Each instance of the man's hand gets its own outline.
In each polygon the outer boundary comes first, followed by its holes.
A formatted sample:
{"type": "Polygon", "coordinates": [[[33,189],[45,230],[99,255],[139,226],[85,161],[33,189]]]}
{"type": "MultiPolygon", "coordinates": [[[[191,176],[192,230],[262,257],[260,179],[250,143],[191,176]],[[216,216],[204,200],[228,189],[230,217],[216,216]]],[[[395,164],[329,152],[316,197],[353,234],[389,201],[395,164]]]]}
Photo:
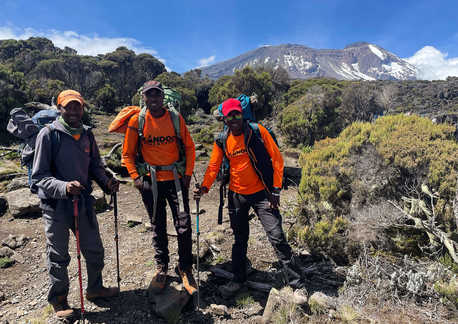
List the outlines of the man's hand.
{"type": "Polygon", "coordinates": [[[119,191],[119,182],[114,178],[110,178],[107,184],[107,187],[111,194],[112,194],[119,191]]]}
{"type": "Polygon", "coordinates": [[[193,196],[194,200],[196,200],[200,199],[202,195],[208,193],[209,189],[208,188],[204,186],[196,185],[196,187],[193,191],[193,196]]]}
{"type": "Polygon", "coordinates": [[[278,209],[280,206],[280,189],[274,189],[271,193],[269,201],[270,199],[271,208],[276,209],[278,209]]]}
{"type": "Polygon", "coordinates": [[[186,190],[189,190],[191,180],[191,176],[189,175],[185,175],[183,178],[183,184],[186,190]]]}
{"type": "Polygon", "coordinates": [[[80,195],[81,191],[86,189],[85,188],[85,187],[78,182],[80,181],[74,180],[75,181],[67,182],[66,187],[67,196],[68,195],[80,195]]]}
{"type": "Polygon", "coordinates": [[[134,185],[137,189],[141,191],[143,188],[143,181],[142,177],[139,177],[134,180],[134,185]]]}

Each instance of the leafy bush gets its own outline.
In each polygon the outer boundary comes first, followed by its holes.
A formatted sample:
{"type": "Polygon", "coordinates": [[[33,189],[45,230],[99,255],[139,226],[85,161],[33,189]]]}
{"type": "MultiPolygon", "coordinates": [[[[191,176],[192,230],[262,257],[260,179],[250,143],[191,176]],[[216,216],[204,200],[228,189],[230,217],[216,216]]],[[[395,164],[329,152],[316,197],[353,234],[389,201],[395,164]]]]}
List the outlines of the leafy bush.
{"type": "Polygon", "coordinates": [[[317,140],[327,137],[332,137],[337,135],[339,130],[337,126],[337,118],[336,109],[340,104],[339,100],[340,90],[331,90],[325,87],[317,86],[310,87],[307,93],[285,108],[280,115],[280,127],[282,132],[285,136],[288,143],[294,146],[310,146],[317,140]]]}
{"type": "MultiPolygon", "coordinates": [[[[428,119],[416,116],[395,115],[378,118],[374,123],[356,122],[349,126],[336,139],[326,139],[315,143],[314,149],[310,152],[301,154],[302,177],[299,189],[302,197],[306,201],[299,219],[302,224],[306,224],[315,218],[318,222],[326,217],[331,220],[338,216],[349,214],[357,200],[358,187],[364,187],[367,192],[362,191],[366,200],[357,208],[364,208],[378,200],[389,199],[403,204],[401,197],[415,195],[422,199],[429,210],[434,208],[437,223],[450,234],[457,230],[452,207],[457,183],[458,169],[458,144],[454,137],[454,127],[443,124],[435,124],[428,119]],[[434,207],[430,203],[430,197],[422,192],[422,185],[427,186],[437,197],[434,201],[434,207]]],[[[405,241],[399,248],[407,248],[405,241]]]]}
{"type": "Polygon", "coordinates": [[[108,113],[113,113],[115,110],[117,101],[116,98],[116,92],[114,88],[110,85],[109,84],[105,84],[105,86],[97,91],[96,99],[96,103],[102,111],[104,111],[108,113]]]}

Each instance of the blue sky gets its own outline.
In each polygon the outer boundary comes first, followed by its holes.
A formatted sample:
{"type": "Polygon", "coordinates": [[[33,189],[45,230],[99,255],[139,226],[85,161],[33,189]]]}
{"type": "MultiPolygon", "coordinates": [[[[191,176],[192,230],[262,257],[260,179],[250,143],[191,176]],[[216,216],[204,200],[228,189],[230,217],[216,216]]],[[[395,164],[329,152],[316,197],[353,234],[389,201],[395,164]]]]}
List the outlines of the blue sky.
{"type": "Polygon", "coordinates": [[[380,46],[420,67],[423,79],[435,79],[444,78],[448,75],[458,75],[458,0],[403,1],[371,0],[360,1],[344,0],[228,1],[179,1],[175,0],[125,1],[87,0],[65,1],[44,0],[38,1],[14,0],[0,0],[0,39],[14,38],[23,39],[32,36],[43,36],[51,39],[59,47],[69,46],[78,50],[79,54],[95,55],[112,51],[119,46],[127,46],[138,53],[147,52],[161,59],[170,70],[181,73],[200,66],[226,60],[265,44],[274,45],[294,43],[316,48],[340,49],[353,42],[366,41],[380,46]]]}

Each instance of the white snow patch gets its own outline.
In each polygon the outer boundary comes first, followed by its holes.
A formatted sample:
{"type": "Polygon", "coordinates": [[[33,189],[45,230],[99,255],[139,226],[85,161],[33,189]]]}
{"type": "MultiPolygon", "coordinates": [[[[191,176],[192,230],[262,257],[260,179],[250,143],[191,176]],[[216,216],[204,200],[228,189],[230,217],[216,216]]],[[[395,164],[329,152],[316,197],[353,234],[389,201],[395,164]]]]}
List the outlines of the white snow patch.
{"type": "Polygon", "coordinates": [[[359,71],[359,67],[357,63],[351,66],[346,63],[342,63],[341,66],[335,66],[332,64],[330,64],[333,69],[335,72],[343,77],[347,80],[357,80],[361,79],[366,80],[374,80],[376,79],[363,73],[359,71]],[[356,64],[356,69],[355,67],[356,64]]]}
{"type": "Polygon", "coordinates": [[[383,64],[382,67],[384,71],[383,72],[387,73],[397,79],[401,80],[406,79],[411,76],[415,76],[416,72],[415,68],[408,63],[403,64],[396,62],[391,62],[389,65],[383,64]]]}
{"type": "Polygon", "coordinates": [[[270,59],[270,57],[266,57],[264,61],[264,64],[268,63],[270,59]]]}
{"type": "Polygon", "coordinates": [[[300,56],[288,55],[284,55],[284,60],[285,64],[289,67],[294,66],[296,66],[299,71],[304,72],[313,66],[313,63],[310,62],[304,59],[304,57],[300,56]]]}
{"type": "Polygon", "coordinates": [[[370,44],[368,46],[371,51],[382,60],[386,59],[385,58],[385,55],[375,46],[370,44]]]}

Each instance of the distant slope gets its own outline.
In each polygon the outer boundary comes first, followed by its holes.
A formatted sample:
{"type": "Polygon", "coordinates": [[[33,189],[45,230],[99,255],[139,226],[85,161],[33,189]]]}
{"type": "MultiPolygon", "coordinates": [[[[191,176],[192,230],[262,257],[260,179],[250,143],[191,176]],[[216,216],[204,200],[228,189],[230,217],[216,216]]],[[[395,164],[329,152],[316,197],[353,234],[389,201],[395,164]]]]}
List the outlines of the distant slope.
{"type": "Polygon", "coordinates": [[[414,66],[377,45],[362,42],[349,45],[342,50],[324,49],[314,49],[302,45],[290,44],[275,46],[264,46],[248,52],[229,60],[206,67],[201,68],[203,75],[208,75],[211,79],[216,79],[224,75],[232,75],[235,70],[248,66],[254,66],[267,65],[275,68],[280,66],[287,70],[291,78],[306,79],[316,77],[326,77],[344,80],[415,80],[416,70],[414,66]]]}

